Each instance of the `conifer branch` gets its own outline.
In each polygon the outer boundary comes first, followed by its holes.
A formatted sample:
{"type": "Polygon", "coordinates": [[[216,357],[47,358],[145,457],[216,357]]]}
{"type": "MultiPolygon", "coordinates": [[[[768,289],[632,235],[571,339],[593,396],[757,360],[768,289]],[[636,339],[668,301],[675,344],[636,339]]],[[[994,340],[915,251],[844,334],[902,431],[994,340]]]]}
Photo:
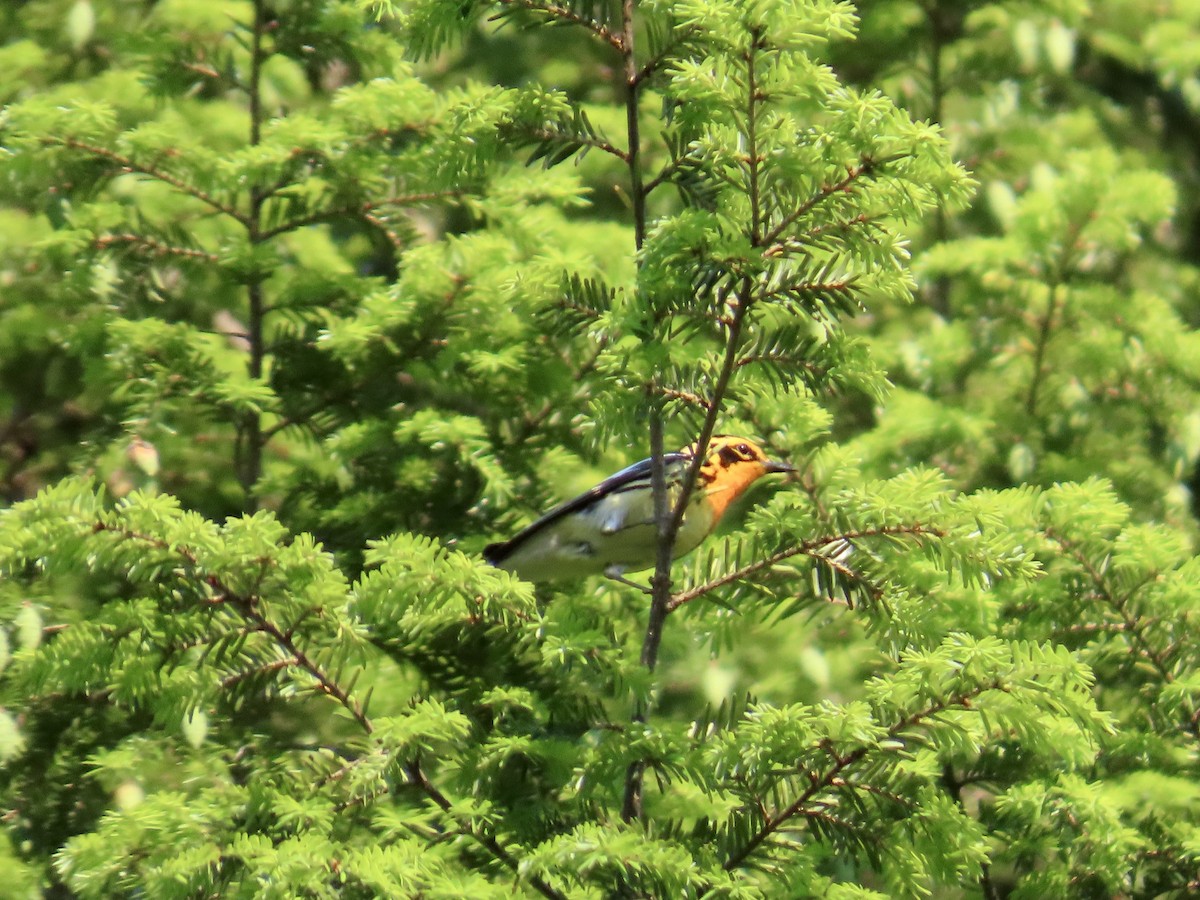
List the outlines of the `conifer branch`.
{"type": "MultiPolygon", "coordinates": [[[[233,594],[224,594],[224,599],[232,604],[246,620],[255,625],[256,629],[266,634],[285,650],[294,661],[296,667],[308,673],[317,683],[320,692],[329,696],[349,712],[365,733],[370,734],[374,731],[374,726],[359,702],[329,674],[298,646],[290,629],[282,629],[262,613],[255,597],[244,597],[233,594]]],[[[220,582],[210,575],[210,583],[220,592],[220,582]]]]}
{"type": "MultiPolygon", "coordinates": [[[[651,672],[655,669],[667,617],[671,610],[671,565],[676,538],[700,469],[706,460],[708,444],[715,430],[717,420],[735,368],[742,329],[749,307],[750,280],[744,279],[742,289],[743,295],[737,303],[727,334],[723,361],[695,447],[695,452],[681,483],[678,497],[673,508],[669,508],[662,459],[663,447],[661,409],[657,408],[651,423],[652,453],[656,453],[656,464],[652,471],[652,487],[655,498],[656,520],[659,524],[655,573],[651,581],[651,605],[642,647],[641,662],[651,672]]],[[[642,764],[635,763],[637,774],[628,778],[624,814],[626,820],[640,816],[640,801],[642,764]],[[635,802],[629,801],[636,791],[635,802]]]]}
{"type": "MultiPolygon", "coordinates": [[[[737,365],[742,333],[746,318],[753,304],[751,280],[747,277],[742,283],[738,298],[730,303],[734,308],[729,326],[726,330],[724,351],[720,370],[708,401],[707,412],[695,446],[695,451],[681,483],[679,495],[672,510],[670,524],[667,533],[665,566],[668,573],[671,559],[670,553],[695,486],[699,471],[706,461],[708,445],[712,437],[737,365]]],[[[660,564],[663,555],[660,549],[660,564]]]]}
{"type": "MultiPolygon", "coordinates": [[[[453,811],[453,804],[424,773],[419,760],[414,760],[404,766],[407,776],[432,802],[453,819],[458,820],[453,811]]],[[[491,835],[479,831],[467,822],[465,830],[499,861],[516,874],[520,875],[520,862],[491,835]]],[[[558,891],[538,876],[531,874],[528,878],[530,886],[543,896],[552,900],[566,900],[566,896],[558,891]]]]}
{"type": "Polygon", "coordinates": [[[408,244],[403,238],[384,218],[369,212],[361,214],[363,220],[374,227],[383,234],[396,252],[401,253],[408,244]]]}
{"type": "Polygon", "coordinates": [[[678,389],[663,387],[659,387],[659,395],[669,400],[679,400],[689,405],[694,406],[707,411],[712,408],[712,404],[704,398],[694,393],[678,389]]]}
{"type": "Polygon", "coordinates": [[[792,354],[776,352],[750,354],[739,358],[736,363],[737,367],[741,368],[752,365],[762,363],[801,368],[814,375],[823,375],[827,373],[827,369],[817,366],[806,358],[792,354]]]}
{"type": "MultiPolygon", "coordinates": [[[[809,773],[809,784],[794,801],[775,815],[767,817],[763,824],[742,847],[730,855],[722,867],[728,872],[742,865],[758,847],[792,819],[801,815],[806,815],[809,805],[818,794],[832,787],[849,787],[859,790],[866,790],[865,786],[845,781],[845,773],[874,752],[890,753],[895,751],[880,746],[882,740],[869,745],[864,745],[843,755],[830,750],[833,764],[822,773],[809,773]]],[[[885,739],[895,739],[906,730],[923,724],[932,717],[951,709],[968,707],[973,699],[990,690],[1004,690],[1003,682],[998,679],[981,685],[950,700],[934,703],[897,721],[886,730],[885,739]]]]}
{"type": "Polygon", "coordinates": [[[813,296],[850,297],[853,285],[848,279],[828,282],[803,282],[792,284],[786,284],[775,289],[761,294],[757,299],[765,302],[769,302],[778,298],[789,300],[796,295],[813,296]]]}
{"type": "Polygon", "coordinates": [[[800,484],[801,488],[811,500],[820,520],[827,523],[832,519],[831,513],[820,493],[819,486],[809,468],[800,473],[799,478],[795,480],[800,484]]]}
{"type": "Polygon", "coordinates": [[[1026,416],[1035,417],[1039,391],[1046,372],[1045,359],[1048,346],[1056,325],[1056,319],[1067,301],[1067,277],[1070,259],[1081,231],[1088,220],[1086,216],[1079,216],[1071,222],[1047,284],[1049,294],[1045,314],[1039,319],[1034,354],[1033,371],[1025,403],[1026,416]]]}
{"type": "MultiPolygon", "coordinates": [[[[332,698],[349,713],[367,735],[374,733],[375,727],[360,703],[295,642],[293,627],[282,628],[264,614],[258,596],[236,592],[218,575],[207,570],[195,552],[188,547],[128,529],[113,527],[104,522],[95,522],[90,530],[94,533],[109,533],[119,538],[137,542],[177,556],[212,590],[211,603],[227,605],[238,612],[256,631],[267,634],[287,655],[267,663],[250,673],[238,673],[225,679],[222,684],[228,686],[249,675],[298,668],[314,679],[320,692],[332,698]]],[[[452,814],[453,804],[425,773],[418,759],[403,764],[407,777],[424,795],[444,812],[452,814]]],[[[492,836],[466,822],[464,831],[510,870],[519,874],[520,862],[492,836]]],[[[555,900],[566,900],[563,895],[537,876],[531,876],[528,883],[543,896],[555,900]]],[[[268,561],[263,560],[264,571],[268,561]]]]}
{"type": "Polygon", "coordinates": [[[758,149],[758,115],[760,103],[766,100],[766,95],[760,92],[758,85],[757,54],[765,48],[764,36],[761,27],[751,28],[751,42],[744,56],[746,64],[747,81],[746,128],[747,149],[745,158],[747,167],[747,188],[751,218],[749,238],[753,247],[761,246],[763,242],[762,227],[764,218],[760,182],[760,170],[764,159],[758,149]]]}
{"type": "Polygon", "coordinates": [[[458,198],[467,193],[461,189],[447,189],[439,191],[418,192],[390,197],[384,199],[315,211],[283,222],[271,228],[262,230],[259,234],[260,241],[266,241],[283,234],[313,225],[345,218],[358,218],[375,225],[379,220],[376,214],[383,209],[393,207],[405,207],[428,201],[458,198]]]}
{"type": "Polygon", "coordinates": [[[544,14],[552,19],[581,26],[606,43],[619,53],[625,53],[626,46],[624,34],[616,34],[604,24],[579,14],[565,5],[537,0],[497,0],[502,6],[515,7],[544,14]]]}
{"type": "Polygon", "coordinates": [[[764,236],[764,244],[768,246],[777,244],[785,232],[798,220],[820,204],[840,193],[849,192],[855,183],[861,179],[872,175],[883,165],[904,157],[894,156],[881,161],[864,156],[856,166],[847,166],[846,176],[834,183],[823,185],[819,191],[786,216],[764,236]]]}
{"type": "Polygon", "coordinates": [[[227,690],[246,680],[256,676],[269,675],[296,666],[300,666],[300,661],[295,657],[284,656],[267,662],[253,668],[232,673],[221,681],[221,688],[227,690]]]}
{"type": "MultiPolygon", "coordinates": [[[[1167,651],[1156,649],[1146,631],[1146,623],[1129,610],[1129,602],[1136,592],[1158,578],[1158,572],[1151,573],[1140,583],[1133,586],[1122,596],[1113,590],[1103,571],[1095,566],[1084,551],[1073,541],[1053,528],[1047,528],[1044,533],[1082,567],[1095,588],[1095,596],[1104,602],[1120,619],[1118,630],[1129,635],[1135,652],[1152,666],[1166,684],[1172,684],[1176,679],[1169,662],[1167,651]]],[[[1200,731],[1193,736],[1200,737],[1200,731]]]]}
{"type": "MultiPolygon", "coordinates": [[[[476,828],[471,822],[463,820],[453,812],[453,803],[426,774],[418,759],[404,764],[403,769],[408,783],[414,786],[437,807],[459,825],[460,832],[472,838],[515,874],[520,875],[520,861],[494,837],[476,828]]],[[[367,795],[351,797],[334,805],[334,809],[340,813],[357,806],[364,806],[368,803],[382,799],[392,792],[391,785],[387,785],[367,795]]],[[[566,896],[537,875],[528,875],[528,883],[536,892],[550,900],[566,900],[566,896]]],[[[323,783],[328,784],[342,779],[361,761],[356,760],[348,763],[325,778],[323,783]]],[[[428,839],[428,835],[413,829],[417,836],[428,839]]]]}
{"type": "MultiPolygon", "coordinates": [[[[736,582],[773,567],[780,562],[798,555],[811,555],[849,575],[857,580],[862,580],[861,576],[832,558],[815,553],[818,549],[842,541],[850,541],[879,536],[901,535],[945,537],[945,532],[935,527],[914,524],[899,526],[886,526],[811,539],[744,566],[710,581],[675,595],[669,600],[668,609],[672,611],[721,587],[736,582]]],[[[883,590],[875,587],[876,592],[883,590]]]]}
{"type": "MultiPolygon", "coordinates": [[[[653,672],[666,613],[665,603],[670,593],[670,566],[672,543],[668,535],[670,514],[664,460],[665,447],[663,412],[654,382],[646,386],[650,404],[649,427],[652,508],[656,527],[656,564],[651,580],[652,598],[640,658],[642,665],[653,672]]],[[[637,79],[638,67],[635,52],[635,0],[622,0],[619,51],[622,55],[625,93],[626,137],[629,149],[626,161],[629,178],[638,269],[642,266],[641,253],[646,237],[646,195],[640,148],[640,85],[637,79]]],[[[630,822],[640,818],[643,810],[642,795],[645,761],[636,759],[627,767],[621,816],[623,821],[630,822]]],[[[646,708],[642,700],[638,698],[632,718],[634,724],[646,721],[646,708]]],[[[656,322],[661,320],[661,314],[655,314],[656,322]]]]}
{"type": "Polygon", "coordinates": [[[76,139],[47,136],[40,139],[42,143],[49,146],[59,146],[84,152],[113,163],[126,172],[140,174],[173,187],[182,193],[199,201],[243,225],[248,225],[248,216],[234,206],[221,202],[209,193],[186,181],[182,178],[156,166],[138,162],[132,158],[111,149],[76,139]]]}
{"type": "Polygon", "coordinates": [[[375,729],[359,703],[297,644],[291,628],[282,628],[262,613],[258,596],[235,591],[221,576],[206,569],[196,552],[188,547],[129,529],[111,526],[99,520],[92,525],[92,533],[108,533],[122,539],[138,542],[176,556],[187,564],[213,593],[208,603],[226,605],[235,610],[256,630],[267,635],[286,652],[291,668],[297,668],[307,673],[316,683],[318,691],[332,698],[347,711],[368,735],[375,729]]]}
{"type": "Polygon", "coordinates": [[[657,174],[647,182],[645,188],[647,195],[666,182],[677,172],[682,169],[686,157],[679,157],[664,164],[657,174]]]}
{"type": "MultiPolygon", "coordinates": [[[[415,787],[436,806],[458,824],[461,833],[472,838],[515,874],[520,875],[520,861],[494,837],[478,829],[469,821],[464,821],[453,812],[453,803],[426,774],[418,759],[402,765],[408,783],[415,787]]],[[[367,795],[351,797],[334,805],[334,809],[339,813],[383,798],[393,792],[391,785],[387,785],[367,795]]],[[[550,900],[566,900],[566,896],[537,875],[528,875],[528,883],[538,893],[550,900]]],[[[325,778],[323,783],[328,784],[345,778],[360,761],[356,760],[346,764],[325,778]]],[[[418,836],[427,839],[429,835],[412,829],[418,836]]]]}
{"type": "MultiPolygon", "coordinates": [[[[658,608],[663,621],[670,610],[670,569],[674,544],[690,501],[701,468],[706,461],[708,445],[715,430],[737,363],[745,320],[754,302],[752,281],[747,277],[742,279],[737,298],[729,303],[734,308],[725,335],[725,345],[721,367],[708,402],[707,412],[695,444],[695,451],[681,482],[679,493],[666,528],[660,522],[655,591],[651,609],[651,622],[658,608]]],[[[745,58],[747,73],[747,163],[751,213],[750,240],[755,247],[760,243],[761,201],[759,190],[759,168],[762,162],[757,149],[757,109],[766,96],[760,95],[756,85],[756,51],[762,49],[762,35],[755,31],[745,58]]],[[[642,656],[656,662],[662,627],[661,621],[657,633],[648,628],[642,656]]],[[[653,669],[653,661],[647,665],[653,669]]]]}
{"type": "MultiPolygon", "coordinates": [[[[849,234],[858,226],[875,224],[876,218],[865,214],[859,214],[844,220],[815,225],[803,233],[809,240],[831,233],[849,234]]],[[[794,251],[805,252],[808,241],[784,241],[774,247],[766,255],[788,255],[794,251]]]]}
{"type": "MultiPolygon", "coordinates": [[[[983,780],[982,778],[956,774],[953,767],[949,762],[943,766],[941,782],[945,790],[963,813],[967,815],[967,806],[963,799],[962,788],[970,784],[983,780]]],[[[980,875],[978,881],[985,900],[1001,900],[1002,895],[998,886],[992,878],[990,863],[985,860],[980,863],[980,875]]]]}
{"type": "MultiPolygon", "coordinates": [[[[559,407],[559,403],[555,399],[551,398],[546,400],[538,410],[531,413],[527,412],[522,421],[518,433],[518,443],[522,443],[531,435],[537,432],[542,425],[559,407]]],[[[572,380],[577,384],[582,382],[585,377],[593,371],[604,351],[610,342],[608,336],[603,336],[597,343],[588,357],[581,362],[572,374],[572,380]]]]}
{"type": "Polygon", "coordinates": [[[143,235],[133,233],[103,234],[93,241],[93,246],[100,250],[120,245],[129,245],[151,256],[160,257],[172,256],[212,263],[216,263],[221,259],[217,255],[202,250],[174,245],[143,235]]]}
{"type": "Polygon", "coordinates": [[[529,137],[545,142],[559,142],[567,144],[594,148],[610,155],[623,162],[629,163],[629,154],[611,143],[597,136],[565,132],[547,129],[531,129],[522,132],[529,137]]]}
{"type": "Polygon", "coordinates": [[[658,52],[647,60],[638,70],[634,77],[634,83],[639,85],[658,71],[670,57],[672,52],[682,47],[687,43],[687,39],[695,33],[693,28],[674,31],[670,40],[661,47],[658,52]]]}

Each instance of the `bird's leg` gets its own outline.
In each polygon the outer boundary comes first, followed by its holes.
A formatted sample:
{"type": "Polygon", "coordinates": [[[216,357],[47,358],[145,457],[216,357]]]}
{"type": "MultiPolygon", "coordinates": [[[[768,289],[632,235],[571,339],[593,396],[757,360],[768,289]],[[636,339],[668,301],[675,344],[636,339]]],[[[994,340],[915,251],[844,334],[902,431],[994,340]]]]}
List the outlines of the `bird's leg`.
{"type": "Polygon", "coordinates": [[[646,594],[653,593],[649,585],[645,585],[625,578],[622,574],[622,567],[613,565],[606,568],[603,573],[605,577],[620,583],[634,588],[646,594]]]}

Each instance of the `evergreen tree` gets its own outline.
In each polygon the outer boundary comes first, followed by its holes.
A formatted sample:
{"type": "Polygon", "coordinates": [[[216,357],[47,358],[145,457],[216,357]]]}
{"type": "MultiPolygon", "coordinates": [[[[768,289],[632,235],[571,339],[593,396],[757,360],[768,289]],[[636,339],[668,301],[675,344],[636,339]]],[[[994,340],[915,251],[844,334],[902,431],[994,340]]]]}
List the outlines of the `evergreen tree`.
{"type": "Polygon", "coordinates": [[[1021,3],[799,0],[163,2],[33,0],[0,13],[12,39],[0,49],[0,485],[0,781],[6,834],[0,849],[12,896],[559,897],[1186,896],[1200,888],[1196,753],[1200,738],[1194,480],[1199,447],[1194,194],[1200,24],[1181,3],[1151,22],[1118,0],[1021,3]],[[672,567],[675,522],[658,474],[659,542],[647,592],[599,579],[535,587],[483,563],[481,547],[638,457],[663,454],[720,431],[754,435],[798,474],[755,495],[720,533],[672,567]]]}

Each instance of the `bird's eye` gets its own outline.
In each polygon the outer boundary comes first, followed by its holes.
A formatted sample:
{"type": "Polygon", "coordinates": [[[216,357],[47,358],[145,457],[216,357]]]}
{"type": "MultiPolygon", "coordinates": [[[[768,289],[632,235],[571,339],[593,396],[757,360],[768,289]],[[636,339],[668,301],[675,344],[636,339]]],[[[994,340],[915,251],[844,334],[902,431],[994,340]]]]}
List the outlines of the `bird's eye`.
{"type": "Polygon", "coordinates": [[[749,445],[745,443],[741,443],[735,448],[736,452],[744,458],[749,458],[753,455],[749,445]]]}

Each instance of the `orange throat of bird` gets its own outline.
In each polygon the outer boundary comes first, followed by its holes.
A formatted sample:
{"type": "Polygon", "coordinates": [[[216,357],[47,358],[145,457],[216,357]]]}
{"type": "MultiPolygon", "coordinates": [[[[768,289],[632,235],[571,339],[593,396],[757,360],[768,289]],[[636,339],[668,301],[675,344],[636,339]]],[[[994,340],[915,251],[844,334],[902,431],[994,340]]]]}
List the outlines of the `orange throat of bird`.
{"type": "Polygon", "coordinates": [[[703,493],[713,514],[713,525],[719,522],[730,504],[736,500],[742,493],[767,472],[764,466],[749,464],[726,467],[711,464],[703,466],[699,473],[698,489],[703,493]]]}

